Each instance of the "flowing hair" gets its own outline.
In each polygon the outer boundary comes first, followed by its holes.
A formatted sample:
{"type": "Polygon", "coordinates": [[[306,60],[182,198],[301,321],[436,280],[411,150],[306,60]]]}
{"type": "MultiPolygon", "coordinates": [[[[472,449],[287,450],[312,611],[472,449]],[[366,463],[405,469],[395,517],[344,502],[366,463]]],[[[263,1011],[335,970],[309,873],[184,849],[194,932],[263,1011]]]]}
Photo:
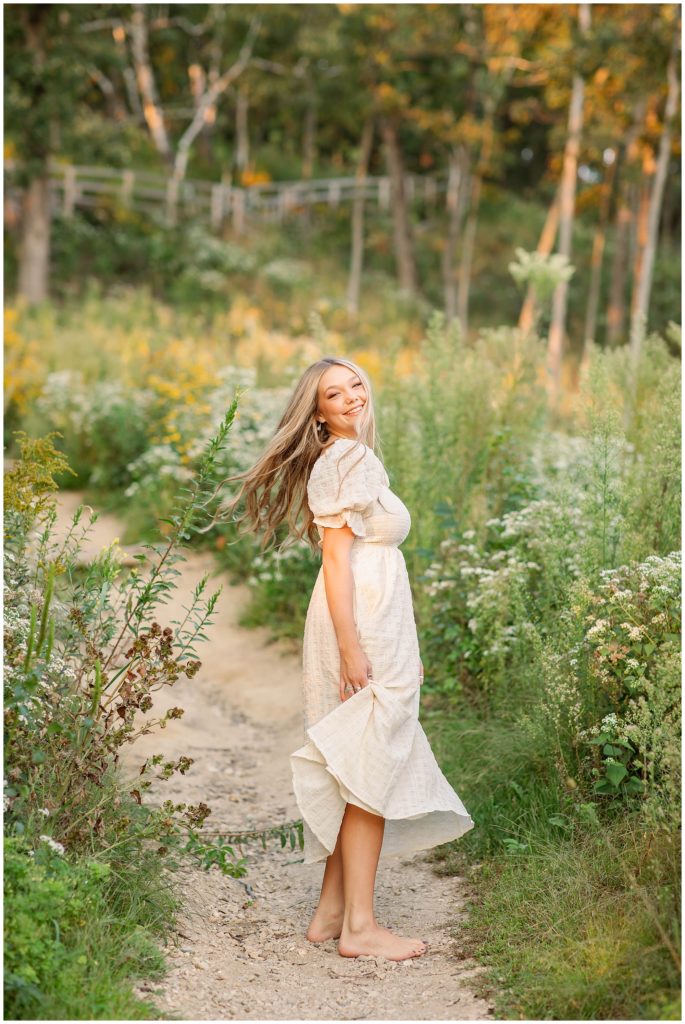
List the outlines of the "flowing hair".
{"type": "Polygon", "coordinates": [[[317,421],[319,383],[324,373],[333,365],[347,366],[359,376],[365,387],[367,399],[358,424],[357,442],[345,456],[357,450],[360,441],[375,451],[378,446],[370,380],[365,372],[355,363],[342,357],[322,357],[305,370],[297,383],[273,435],[259,459],[250,469],[227,477],[217,486],[210,501],[226,483],[243,479],[243,484],[235,497],[221,503],[210,523],[199,531],[204,533],[218,522],[231,521],[235,523],[240,537],[240,525],[244,524],[244,533],[263,533],[261,547],[263,551],[283,521],[287,521],[289,533],[278,550],[306,537],[314,553],[318,553],[318,534],[307,499],[307,484],[312,467],[322,452],[333,444],[336,438],[330,434],[326,423],[317,421]],[[245,511],[236,518],[231,514],[242,498],[245,502],[245,511]],[[298,525],[300,515],[303,521],[298,525]]]}

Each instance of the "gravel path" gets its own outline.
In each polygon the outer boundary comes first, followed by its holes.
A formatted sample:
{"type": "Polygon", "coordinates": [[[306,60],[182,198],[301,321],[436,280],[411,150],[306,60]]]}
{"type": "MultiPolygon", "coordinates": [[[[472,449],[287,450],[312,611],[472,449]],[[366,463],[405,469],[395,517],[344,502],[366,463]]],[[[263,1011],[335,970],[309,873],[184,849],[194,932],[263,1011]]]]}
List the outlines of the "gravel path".
{"type": "MultiPolygon", "coordinates": [[[[370,957],[347,959],[338,956],[334,940],[315,947],[303,937],[318,895],[323,865],[303,865],[300,850],[281,849],[276,841],[264,851],[256,844],[247,845],[248,874],[242,881],[224,877],[216,867],[207,872],[189,865],[176,876],[175,885],[183,894],[184,907],[179,916],[176,943],[166,950],[170,971],[162,982],[140,984],[137,991],[153,999],[167,1018],[190,1020],[467,1020],[494,1019],[492,1005],[469,990],[469,979],[485,970],[460,953],[459,928],[464,919],[467,884],[461,877],[437,877],[421,853],[405,858],[384,858],[379,865],[376,908],[380,922],[398,931],[426,938],[431,948],[423,957],[396,963],[370,957]]],[[[182,677],[172,689],[159,693],[151,715],[178,704],[186,713],[163,730],[139,738],[123,755],[123,769],[134,777],[143,759],[154,753],[195,758],[189,773],[160,784],[151,796],[195,803],[203,800],[213,809],[205,829],[242,830],[273,825],[300,817],[292,792],[288,755],[302,744],[300,652],[296,644],[272,643],[266,629],[245,629],[235,624],[249,594],[244,586],[231,586],[228,576],[217,572],[212,554],[192,554],[180,568],[175,596],[158,611],[161,625],[180,616],[197,582],[207,572],[212,573],[206,593],[224,584],[208,640],[196,647],[203,667],[193,681],[182,677]]],[[[103,513],[93,528],[84,554],[94,554],[124,532],[121,522],[103,513]]],[[[65,528],[82,495],[66,491],[60,497],[60,528],[65,528]]]]}

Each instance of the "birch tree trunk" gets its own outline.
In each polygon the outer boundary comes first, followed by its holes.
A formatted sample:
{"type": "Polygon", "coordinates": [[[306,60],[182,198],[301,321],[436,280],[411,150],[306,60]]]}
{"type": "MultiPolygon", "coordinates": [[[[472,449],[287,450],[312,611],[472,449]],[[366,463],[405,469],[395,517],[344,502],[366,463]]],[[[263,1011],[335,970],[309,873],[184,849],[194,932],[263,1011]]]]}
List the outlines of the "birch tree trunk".
{"type": "Polygon", "coordinates": [[[676,60],[680,35],[680,20],[678,17],[667,68],[668,91],[654,179],[649,200],[647,232],[647,237],[637,281],[636,291],[631,320],[630,345],[631,357],[634,363],[639,357],[647,321],[663,194],[664,186],[671,150],[672,125],[678,105],[679,89],[678,69],[676,60]]]}
{"type": "MultiPolygon", "coordinates": [[[[574,74],[570,104],[568,134],[565,148],[561,180],[559,234],[559,253],[570,260],[575,201],[577,170],[581,131],[583,122],[584,82],[580,74],[574,74]]],[[[547,386],[550,405],[556,408],[561,384],[561,373],[567,312],[568,282],[564,280],[559,282],[553,293],[552,312],[548,342],[547,363],[547,386]]],[[[590,29],[590,5],[582,2],[579,6],[579,21],[583,35],[590,29]]]]}
{"type": "Polygon", "coordinates": [[[479,205],[482,188],[482,177],[481,173],[476,173],[471,182],[469,210],[467,214],[461,251],[457,297],[457,316],[460,322],[462,336],[466,338],[468,327],[468,307],[473,257],[477,227],[479,205]]]}
{"type": "MultiPolygon", "coordinates": [[[[352,243],[350,267],[348,282],[346,306],[348,315],[353,319],[357,317],[359,310],[359,304],[364,244],[364,210],[365,200],[362,192],[357,190],[354,197],[352,212],[352,243]]],[[[361,140],[360,155],[356,170],[356,179],[357,183],[360,187],[367,175],[373,143],[374,127],[374,118],[370,115],[365,121],[361,140]]]]}
{"type": "Polygon", "coordinates": [[[448,219],[446,237],[442,257],[442,271],[446,320],[448,324],[455,318],[457,310],[457,293],[454,268],[454,260],[461,231],[463,212],[468,192],[468,154],[464,146],[452,150],[449,157],[448,182],[446,200],[448,219]]]}
{"type": "Polygon", "coordinates": [[[400,288],[408,293],[415,293],[417,289],[417,275],[408,203],[405,189],[404,168],[399,142],[396,121],[389,116],[383,116],[380,120],[381,132],[384,140],[386,161],[391,184],[391,208],[393,224],[394,245],[400,288]]]}
{"type": "MultiPolygon", "coordinates": [[[[58,133],[58,124],[54,118],[48,118],[46,142],[37,156],[38,172],[30,179],[23,192],[21,199],[20,232],[18,251],[18,268],[17,293],[31,305],[44,301],[49,297],[49,283],[51,228],[48,161],[58,133]]],[[[24,6],[22,17],[27,50],[32,54],[37,73],[44,80],[47,51],[47,30],[44,14],[33,19],[24,6]]]]}
{"type": "Polygon", "coordinates": [[[19,295],[24,297],[30,305],[43,301],[48,298],[49,288],[50,226],[49,189],[49,175],[47,169],[43,174],[32,179],[24,192],[22,203],[17,291],[19,295]]]}
{"type": "Polygon", "coordinates": [[[638,288],[644,257],[648,241],[648,231],[651,184],[655,170],[655,165],[652,151],[644,150],[642,164],[642,179],[634,185],[634,211],[631,224],[633,243],[631,247],[632,261],[632,287],[630,308],[631,316],[631,347],[633,326],[635,319],[637,306],[638,288]]]}
{"type": "Polygon", "coordinates": [[[242,176],[249,163],[249,134],[248,121],[249,99],[246,86],[238,87],[236,98],[235,121],[235,133],[236,143],[234,164],[237,184],[242,184],[242,176]]]}
{"type": "Polygon", "coordinates": [[[154,76],[149,58],[148,31],[144,4],[136,3],[132,5],[131,28],[131,47],[137,84],[142,101],[143,115],[156,148],[167,162],[171,162],[172,154],[164,120],[163,112],[159,102],[154,76]]]}

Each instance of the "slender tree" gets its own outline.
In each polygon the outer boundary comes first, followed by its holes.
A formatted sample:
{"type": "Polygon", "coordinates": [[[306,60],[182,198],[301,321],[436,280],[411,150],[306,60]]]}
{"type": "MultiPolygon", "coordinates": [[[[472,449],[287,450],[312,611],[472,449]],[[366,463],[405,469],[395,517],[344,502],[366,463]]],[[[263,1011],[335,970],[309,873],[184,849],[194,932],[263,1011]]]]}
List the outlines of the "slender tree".
{"type": "Polygon", "coordinates": [[[48,298],[52,205],[49,162],[58,149],[69,149],[78,138],[77,112],[84,109],[93,92],[92,66],[98,61],[99,49],[78,31],[83,20],[92,16],[91,5],[51,4],[7,4],[4,8],[4,40],[5,130],[14,156],[12,178],[22,190],[19,224],[19,258],[17,292],[30,305],[48,298]]]}
{"type": "Polygon", "coordinates": [[[647,320],[664,186],[671,150],[672,127],[678,105],[679,92],[678,55],[680,40],[680,18],[676,17],[672,44],[667,67],[668,88],[658,155],[654,169],[653,183],[647,179],[648,194],[646,224],[646,238],[636,282],[634,302],[632,306],[630,340],[631,356],[635,362],[639,356],[647,320]]]}
{"type": "Polygon", "coordinates": [[[370,115],[365,119],[360,146],[359,158],[356,173],[357,188],[353,202],[352,213],[352,241],[350,267],[347,291],[347,311],[351,318],[358,316],[364,243],[364,194],[363,189],[364,181],[368,173],[369,163],[373,144],[374,128],[374,117],[370,115]]]}
{"type": "MultiPolygon", "coordinates": [[[[568,134],[564,152],[560,192],[559,253],[570,260],[575,201],[578,158],[583,117],[584,79],[577,71],[573,76],[568,125],[568,134]]],[[[568,282],[562,279],[557,285],[553,294],[551,319],[548,342],[547,385],[551,405],[555,406],[559,396],[568,296],[568,282]]],[[[578,20],[583,36],[590,30],[590,5],[582,2],[578,7],[578,20]]]]}

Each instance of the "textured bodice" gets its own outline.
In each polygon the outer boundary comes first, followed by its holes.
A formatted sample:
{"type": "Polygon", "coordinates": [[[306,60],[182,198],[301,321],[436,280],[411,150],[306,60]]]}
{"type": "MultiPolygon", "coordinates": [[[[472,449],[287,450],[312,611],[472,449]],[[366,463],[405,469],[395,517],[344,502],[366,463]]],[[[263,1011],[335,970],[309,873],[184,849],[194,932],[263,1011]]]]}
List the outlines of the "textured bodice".
{"type": "Polygon", "coordinates": [[[324,527],[338,527],[349,525],[354,532],[353,558],[357,558],[360,545],[388,546],[397,548],[406,538],[411,526],[410,513],[402,501],[389,487],[389,479],[385,468],[371,448],[360,442],[342,438],[336,440],[317,460],[311,472],[307,488],[309,506],[319,531],[321,548],[324,527]]]}

